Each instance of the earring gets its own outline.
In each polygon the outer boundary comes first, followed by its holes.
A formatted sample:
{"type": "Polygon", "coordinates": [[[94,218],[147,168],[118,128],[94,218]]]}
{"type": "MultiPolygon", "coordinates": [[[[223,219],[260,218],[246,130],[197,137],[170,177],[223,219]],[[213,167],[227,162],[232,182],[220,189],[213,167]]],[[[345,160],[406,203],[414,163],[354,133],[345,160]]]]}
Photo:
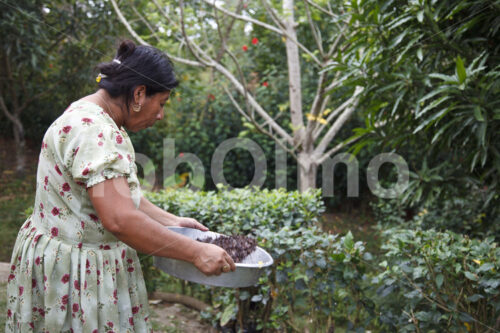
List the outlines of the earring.
{"type": "Polygon", "coordinates": [[[132,108],[134,112],[140,112],[141,108],[142,105],[140,104],[132,104],[132,108]]]}

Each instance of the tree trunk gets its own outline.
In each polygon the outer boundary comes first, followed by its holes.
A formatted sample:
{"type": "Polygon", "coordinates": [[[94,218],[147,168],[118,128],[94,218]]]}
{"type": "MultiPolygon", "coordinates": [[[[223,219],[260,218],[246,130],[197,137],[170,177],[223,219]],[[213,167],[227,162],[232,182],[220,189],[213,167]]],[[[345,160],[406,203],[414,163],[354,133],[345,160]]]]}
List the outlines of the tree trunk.
{"type": "MultiPolygon", "coordinates": [[[[301,71],[299,52],[297,44],[289,39],[286,39],[286,50],[289,80],[289,94],[291,118],[294,133],[293,134],[294,145],[298,145],[304,138],[305,129],[303,121],[302,106],[301,71]]],[[[287,34],[297,41],[296,28],[296,24],[294,20],[294,0],[283,0],[283,13],[285,17],[284,22],[287,34]]]]}
{"type": "Polygon", "coordinates": [[[24,177],[25,173],[26,156],[25,155],[25,141],[24,128],[20,119],[17,114],[14,114],[15,120],[13,124],[13,129],[16,148],[16,173],[18,177],[24,177]]]}
{"type": "Polygon", "coordinates": [[[316,181],[317,171],[318,167],[309,154],[303,152],[298,154],[298,180],[299,184],[298,188],[301,193],[307,190],[312,188],[316,188],[316,181]]]}

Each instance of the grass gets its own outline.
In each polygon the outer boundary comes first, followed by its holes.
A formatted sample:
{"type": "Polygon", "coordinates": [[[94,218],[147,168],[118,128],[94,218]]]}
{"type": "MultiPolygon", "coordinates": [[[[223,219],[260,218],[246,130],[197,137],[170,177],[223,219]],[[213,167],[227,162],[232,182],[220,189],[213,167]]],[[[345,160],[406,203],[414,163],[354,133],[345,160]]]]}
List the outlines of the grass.
{"type": "Polygon", "coordinates": [[[6,322],[7,301],[6,292],[7,292],[6,283],[0,283],[0,330],[3,330],[5,326],[6,322]]]}
{"type": "Polygon", "coordinates": [[[35,188],[36,180],[34,175],[29,175],[23,179],[15,179],[8,180],[8,175],[4,172],[0,181],[0,214],[2,221],[0,236],[0,262],[10,262],[12,251],[19,229],[26,219],[26,215],[25,211],[29,210],[33,206],[35,197],[35,188]]]}

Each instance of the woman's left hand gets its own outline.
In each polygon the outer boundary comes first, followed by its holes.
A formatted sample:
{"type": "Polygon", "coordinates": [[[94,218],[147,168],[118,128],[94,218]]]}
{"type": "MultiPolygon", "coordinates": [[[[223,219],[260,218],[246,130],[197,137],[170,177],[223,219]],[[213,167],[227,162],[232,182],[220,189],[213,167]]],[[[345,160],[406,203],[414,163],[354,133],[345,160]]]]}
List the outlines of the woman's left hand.
{"type": "Polygon", "coordinates": [[[196,219],[187,217],[178,217],[176,226],[183,227],[198,229],[202,231],[208,231],[209,229],[205,226],[197,221],[196,219]]]}

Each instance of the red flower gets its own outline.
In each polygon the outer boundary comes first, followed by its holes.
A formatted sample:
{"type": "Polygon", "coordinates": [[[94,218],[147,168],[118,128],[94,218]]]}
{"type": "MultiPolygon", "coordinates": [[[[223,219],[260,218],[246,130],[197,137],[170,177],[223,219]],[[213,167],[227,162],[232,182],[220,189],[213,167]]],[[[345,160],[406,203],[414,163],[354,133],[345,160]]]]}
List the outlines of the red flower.
{"type": "Polygon", "coordinates": [[[62,186],[63,191],[68,192],[66,191],[70,191],[71,188],[69,184],[68,183],[64,183],[62,186]]]}
{"type": "Polygon", "coordinates": [[[40,260],[41,262],[39,255],[35,260],[35,264],[38,266],[40,264],[40,260]]]}
{"type": "Polygon", "coordinates": [[[7,312],[7,317],[10,318],[12,317],[12,312],[9,308],[7,312]]]}
{"type": "Polygon", "coordinates": [[[98,137],[101,138],[103,137],[103,133],[101,132],[102,133],[98,134],[98,137]]]}
{"type": "Polygon", "coordinates": [[[23,286],[19,286],[19,296],[21,296],[23,294],[24,288],[23,286]]]}
{"type": "Polygon", "coordinates": [[[268,82],[266,81],[265,80],[262,84],[262,86],[267,87],[268,87],[268,82]]]}
{"type": "Polygon", "coordinates": [[[116,138],[116,142],[119,144],[121,144],[123,141],[123,139],[121,135],[118,135],[116,138]]]}
{"type": "Polygon", "coordinates": [[[79,310],[79,305],[76,303],[75,302],[72,306],[73,313],[74,312],[78,312],[79,310]]]}
{"type": "Polygon", "coordinates": [[[117,298],[117,292],[116,288],[113,292],[113,296],[116,300],[117,298]]]}
{"type": "Polygon", "coordinates": [[[90,268],[90,263],[88,259],[86,261],[86,268],[90,268]]]}
{"type": "Polygon", "coordinates": [[[181,152],[180,154],[179,152],[179,157],[183,157],[184,155],[185,154],[181,152]]]}
{"type": "Polygon", "coordinates": [[[59,215],[60,211],[57,207],[54,207],[51,212],[53,215],[54,216],[55,216],[59,215]]]}
{"type": "Polygon", "coordinates": [[[132,264],[133,262],[134,261],[130,258],[128,258],[127,261],[127,263],[132,264]]]}
{"type": "Polygon", "coordinates": [[[254,37],[252,40],[252,44],[254,45],[258,44],[259,41],[258,38],[254,37]]]}
{"type": "Polygon", "coordinates": [[[48,183],[48,176],[45,176],[44,182],[46,186],[48,183]]]}
{"type": "Polygon", "coordinates": [[[129,317],[129,323],[131,326],[135,326],[134,325],[133,317],[129,317]]]}
{"type": "Polygon", "coordinates": [[[39,239],[42,235],[43,234],[39,234],[35,236],[34,239],[34,243],[37,243],[39,239]]]}
{"type": "Polygon", "coordinates": [[[36,279],[32,279],[32,288],[35,288],[37,284],[37,283],[36,279]]]}
{"type": "Polygon", "coordinates": [[[79,244],[78,242],[77,248],[81,249],[83,244],[80,242],[79,244]]]}
{"type": "Polygon", "coordinates": [[[11,280],[15,279],[15,275],[14,274],[10,274],[8,278],[8,282],[13,281],[11,280]]]}
{"type": "Polygon", "coordinates": [[[43,209],[44,207],[43,203],[40,203],[40,208],[43,209]]]}
{"type": "Polygon", "coordinates": [[[38,310],[39,314],[43,317],[45,316],[45,312],[44,309],[40,308],[38,310]]]}
{"type": "Polygon", "coordinates": [[[69,274],[65,274],[65,276],[64,274],[61,280],[64,284],[69,282],[70,278],[69,274]]]}
{"type": "Polygon", "coordinates": [[[11,271],[14,271],[16,267],[17,266],[13,265],[11,267],[11,271]]]}
{"type": "Polygon", "coordinates": [[[69,133],[72,128],[71,126],[66,126],[64,127],[63,128],[63,132],[65,133],[69,133]]]}
{"type": "Polygon", "coordinates": [[[139,307],[138,306],[134,306],[132,309],[132,313],[135,314],[137,314],[139,311],[139,307]]]}
{"type": "Polygon", "coordinates": [[[56,163],[55,168],[56,172],[60,175],[62,175],[62,173],[59,168],[57,164],[56,163]]]}
{"type": "Polygon", "coordinates": [[[118,153],[118,157],[119,159],[123,159],[123,156],[122,155],[118,153]]]}
{"type": "Polygon", "coordinates": [[[99,221],[98,220],[98,217],[94,214],[89,214],[89,217],[95,222],[99,221]]]}
{"type": "Polygon", "coordinates": [[[105,250],[109,250],[112,248],[108,245],[104,245],[103,248],[105,250]]]}
{"type": "Polygon", "coordinates": [[[51,229],[51,234],[53,237],[57,237],[58,235],[58,228],[54,227],[51,229]]]}
{"type": "Polygon", "coordinates": [[[123,260],[125,258],[126,252],[125,250],[122,250],[121,257],[123,260]]]}
{"type": "Polygon", "coordinates": [[[82,122],[89,124],[89,123],[93,123],[93,120],[89,118],[82,118],[82,120],[81,118],[82,122]]]}
{"type": "Polygon", "coordinates": [[[108,322],[107,325],[109,328],[113,328],[114,326],[113,322],[108,322]]]}
{"type": "Polygon", "coordinates": [[[76,290],[80,290],[80,285],[78,280],[75,280],[74,283],[74,287],[76,290]]]}
{"type": "Polygon", "coordinates": [[[134,271],[134,267],[130,267],[126,270],[129,272],[133,272],[134,271]]]}
{"type": "Polygon", "coordinates": [[[215,100],[215,96],[213,94],[209,94],[208,97],[209,100],[214,101],[215,100]]]}
{"type": "Polygon", "coordinates": [[[44,213],[42,212],[40,212],[40,216],[43,220],[44,217],[44,213]]]}
{"type": "Polygon", "coordinates": [[[81,221],[81,228],[84,229],[85,227],[85,222],[83,221],[81,221]]]}
{"type": "Polygon", "coordinates": [[[68,304],[69,296],[70,295],[64,295],[63,297],[62,295],[61,302],[61,303],[65,305],[68,304]]]}
{"type": "Polygon", "coordinates": [[[248,50],[248,46],[247,45],[243,45],[242,49],[244,49],[242,50],[246,52],[248,50]]]}

